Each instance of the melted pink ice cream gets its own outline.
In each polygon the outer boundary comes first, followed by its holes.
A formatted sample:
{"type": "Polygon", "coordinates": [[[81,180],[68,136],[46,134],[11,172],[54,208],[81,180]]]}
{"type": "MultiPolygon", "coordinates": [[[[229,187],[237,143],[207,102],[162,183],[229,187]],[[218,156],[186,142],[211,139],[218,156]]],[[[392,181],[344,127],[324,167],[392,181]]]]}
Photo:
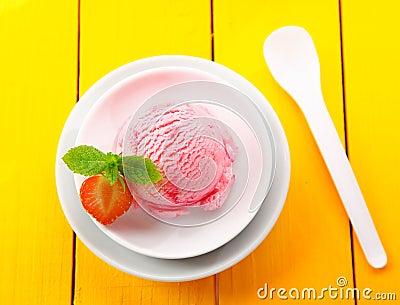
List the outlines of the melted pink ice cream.
{"type": "Polygon", "coordinates": [[[146,207],[152,212],[163,217],[175,217],[189,212],[187,208],[200,206],[205,210],[215,210],[222,206],[231,188],[235,178],[232,171],[232,165],[235,153],[237,149],[232,138],[224,126],[210,114],[206,108],[199,105],[188,104],[168,110],[168,106],[154,108],[136,121],[129,129],[128,142],[130,153],[138,155],[143,155],[151,159],[161,171],[164,179],[154,185],[136,185],[130,188],[139,204],[146,207]]]}

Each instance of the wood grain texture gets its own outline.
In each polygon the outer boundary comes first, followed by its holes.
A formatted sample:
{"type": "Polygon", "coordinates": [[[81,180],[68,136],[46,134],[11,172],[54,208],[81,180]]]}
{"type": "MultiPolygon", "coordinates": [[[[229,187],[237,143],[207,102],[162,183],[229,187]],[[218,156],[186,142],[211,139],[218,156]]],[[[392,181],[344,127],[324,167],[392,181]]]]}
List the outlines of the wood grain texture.
{"type": "MultiPolygon", "coordinates": [[[[263,58],[262,49],[265,38],[274,30],[284,25],[297,25],[305,27],[313,37],[320,57],[321,65],[323,91],[327,106],[342,139],[344,140],[344,115],[343,111],[339,5],[337,1],[250,1],[214,0],[215,60],[237,71],[254,83],[265,95],[276,111],[286,132],[290,148],[292,165],[290,189],[284,209],[275,227],[259,248],[243,261],[219,276],[219,301],[221,305],[239,304],[277,303],[282,302],[275,294],[272,299],[260,300],[257,296],[257,289],[267,283],[270,288],[305,288],[312,287],[319,290],[330,285],[335,287],[337,277],[346,276],[349,288],[353,286],[350,231],[348,218],[304,118],[295,103],[273,80],[263,58]]],[[[310,300],[292,300],[287,293],[285,303],[308,304],[310,300]]],[[[338,300],[333,300],[325,296],[321,304],[337,304],[338,300]]],[[[342,300],[340,304],[355,304],[352,300],[342,300]]]]}
{"type": "MultiPolygon", "coordinates": [[[[166,54],[181,54],[197,56],[207,58],[211,58],[210,5],[209,1],[196,1],[188,5],[185,0],[173,1],[120,1],[113,3],[109,1],[103,1],[81,0],[81,14],[80,75],[81,95],[85,92],[94,82],[109,71],[127,63],[143,57],[166,54]]],[[[111,267],[93,255],[82,243],[77,242],[75,304],[214,304],[215,297],[214,290],[214,277],[198,281],[183,283],[161,283],[137,278],[119,271],[111,267]]]]}
{"type": "Polygon", "coordinates": [[[54,175],[54,167],[57,143],[63,124],[76,101],[77,41],[77,6],[75,1],[63,2],[43,1],[12,1],[6,0],[0,2],[0,83],[1,89],[0,136],[2,143],[0,154],[2,173],[0,180],[2,218],[0,225],[2,236],[0,251],[0,295],[2,304],[67,304],[71,303],[72,232],[63,215],[57,198],[54,175]]]}
{"type": "MultiPolygon", "coordinates": [[[[400,101],[398,91],[400,80],[399,72],[400,68],[400,40],[397,32],[400,27],[398,15],[400,4],[396,1],[382,1],[378,4],[360,1],[342,1],[343,38],[346,104],[348,123],[348,136],[349,156],[370,211],[388,256],[388,263],[385,269],[375,270],[368,265],[357,242],[355,246],[355,264],[356,284],[360,289],[369,288],[373,290],[369,297],[378,298],[374,293],[389,292],[397,292],[397,301],[388,303],[395,304],[400,297],[400,246],[398,238],[400,210],[398,195],[399,183],[400,159],[399,152],[400,146],[399,127],[400,101]]],[[[369,304],[373,301],[361,299],[358,304],[369,304]]]]}

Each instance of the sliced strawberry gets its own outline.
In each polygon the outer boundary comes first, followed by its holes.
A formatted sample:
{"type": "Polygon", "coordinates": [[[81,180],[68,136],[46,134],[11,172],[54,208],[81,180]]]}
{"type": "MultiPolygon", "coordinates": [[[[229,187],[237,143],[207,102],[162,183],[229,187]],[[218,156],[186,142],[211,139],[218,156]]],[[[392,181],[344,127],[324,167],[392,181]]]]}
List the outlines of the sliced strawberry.
{"type": "Polygon", "coordinates": [[[127,186],[124,188],[120,181],[118,179],[112,186],[106,177],[102,175],[96,175],[98,176],[93,176],[85,180],[82,185],[80,191],[80,197],[82,204],[86,211],[98,221],[104,225],[110,224],[127,211],[134,201],[134,200],[127,186]]]}

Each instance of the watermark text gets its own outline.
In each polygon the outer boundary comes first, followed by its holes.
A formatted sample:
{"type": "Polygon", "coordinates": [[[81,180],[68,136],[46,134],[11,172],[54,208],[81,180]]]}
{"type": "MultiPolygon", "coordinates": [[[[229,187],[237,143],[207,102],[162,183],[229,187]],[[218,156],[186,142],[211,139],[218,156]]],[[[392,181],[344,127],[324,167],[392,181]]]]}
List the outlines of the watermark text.
{"type": "Polygon", "coordinates": [[[382,300],[395,301],[397,296],[395,292],[375,292],[373,289],[369,288],[346,287],[348,284],[347,278],[343,276],[339,276],[336,281],[336,285],[329,285],[320,289],[307,287],[303,288],[291,288],[289,289],[281,287],[280,288],[270,287],[266,283],[257,290],[257,297],[260,299],[278,299],[285,300],[289,299],[300,300],[320,300],[329,298],[335,300],[337,299],[342,300],[358,300],[362,299],[369,300],[382,300]]]}

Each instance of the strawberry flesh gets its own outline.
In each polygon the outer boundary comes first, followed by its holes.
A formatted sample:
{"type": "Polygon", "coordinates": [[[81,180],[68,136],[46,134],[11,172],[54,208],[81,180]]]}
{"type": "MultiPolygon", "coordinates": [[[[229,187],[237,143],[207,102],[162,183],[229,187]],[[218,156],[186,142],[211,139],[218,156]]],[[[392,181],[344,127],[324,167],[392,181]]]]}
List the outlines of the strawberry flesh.
{"type": "Polygon", "coordinates": [[[93,176],[85,180],[82,185],[80,191],[80,198],[83,206],[86,211],[99,222],[104,225],[112,224],[119,216],[124,214],[134,202],[134,200],[126,185],[125,190],[122,184],[118,179],[112,186],[106,177],[102,175],[96,175],[98,176],[93,176]]]}

